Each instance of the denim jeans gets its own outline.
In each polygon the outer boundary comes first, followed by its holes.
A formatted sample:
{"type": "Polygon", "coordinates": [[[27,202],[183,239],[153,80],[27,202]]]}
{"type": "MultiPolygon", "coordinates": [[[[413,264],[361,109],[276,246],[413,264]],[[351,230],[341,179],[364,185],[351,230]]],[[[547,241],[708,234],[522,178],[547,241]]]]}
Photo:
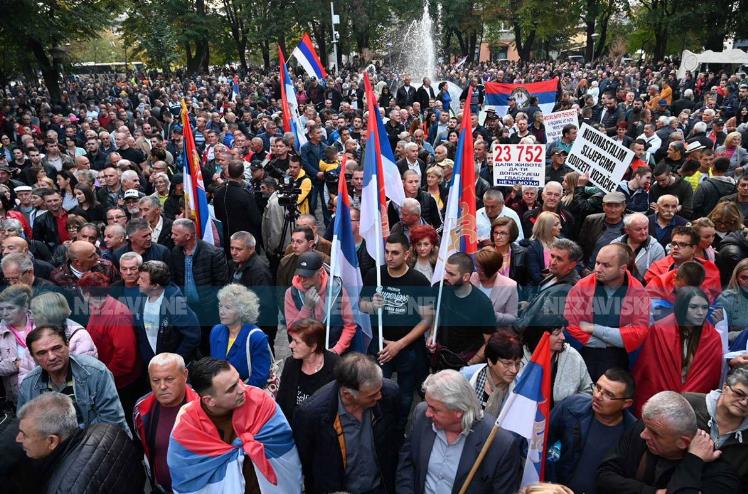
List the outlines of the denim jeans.
{"type": "Polygon", "coordinates": [[[331,220],[331,215],[325,202],[324,196],[326,187],[325,183],[314,180],[309,199],[310,210],[310,214],[315,215],[318,199],[320,196],[322,200],[321,210],[322,210],[325,227],[329,227],[331,220]]]}
{"type": "Polygon", "coordinates": [[[404,427],[407,421],[412,404],[415,392],[419,389],[425,378],[427,367],[425,346],[420,339],[402,350],[398,354],[394,359],[382,365],[383,374],[385,378],[390,378],[395,371],[397,374],[397,381],[399,388],[401,402],[400,417],[400,423],[404,427]]]}

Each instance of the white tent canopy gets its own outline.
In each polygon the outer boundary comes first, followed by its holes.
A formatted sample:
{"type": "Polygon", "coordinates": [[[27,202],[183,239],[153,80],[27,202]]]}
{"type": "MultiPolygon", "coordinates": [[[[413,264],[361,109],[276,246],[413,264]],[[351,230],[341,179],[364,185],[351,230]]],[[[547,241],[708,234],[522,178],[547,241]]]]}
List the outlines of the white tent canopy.
{"type": "Polygon", "coordinates": [[[710,50],[699,53],[694,53],[688,50],[683,51],[681,57],[681,64],[677,72],[677,77],[680,78],[684,77],[686,71],[696,72],[699,68],[701,64],[708,63],[731,64],[748,64],[748,53],[738,49],[733,49],[720,52],[715,52],[710,50]]]}

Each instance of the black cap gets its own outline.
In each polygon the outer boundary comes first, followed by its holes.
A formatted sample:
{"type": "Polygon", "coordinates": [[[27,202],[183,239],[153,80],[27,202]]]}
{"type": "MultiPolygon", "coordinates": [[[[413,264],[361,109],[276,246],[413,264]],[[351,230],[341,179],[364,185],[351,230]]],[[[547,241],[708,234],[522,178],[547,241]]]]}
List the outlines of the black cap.
{"type": "Polygon", "coordinates": [[[304,277],[312,277],[323,265],[323,260],[321,255],[315,251],[309,251],[300,255],[295,274],[304,277]]]}

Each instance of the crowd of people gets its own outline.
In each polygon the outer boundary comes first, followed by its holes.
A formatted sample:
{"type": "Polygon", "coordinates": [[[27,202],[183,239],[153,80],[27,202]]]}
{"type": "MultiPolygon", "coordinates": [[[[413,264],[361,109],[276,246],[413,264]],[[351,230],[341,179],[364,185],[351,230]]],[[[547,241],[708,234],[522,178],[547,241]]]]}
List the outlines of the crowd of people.
{"type": "Polygon", "coordinates": [[[66,80],[63,101],[52,101],[39,83],[15,81],[0,96],[0,357],[5,420],[0,426],[0,477],[7,492],[250,492],[450,493],[460,490],[489,435],[493,440],[466,493],[563,492],[740,492],[748,487],[748,447],[741,441],[748,419],[748,321],[748,78],[723,71],[677,75],[674,64],[546,62],[440,66],[436,77],[466,89],[458,99],[445,82],[417,81],[384,67],[371,74],[388,139],[401,174],[405,200],[388,204],[383,266],[373,260],[359,231],[368,119],[361,73],[351,69],[321,81],[293,73],[306,143],[284,131],[279,77],[254,68],[240,77],[237,96],[229,69],[197,77],[136,73],[131,81],[111,76],[66,80]],[[545,336],[552,352],[552,393],[547,456],[538,460],[550,484],[521,486],[528,446],[524,438],[502,429],[491,434],[533,352],[545,336]],[[476,182],[476,254],[455,253],[445,260],[443,286],[434,276],[464,108],[471,108],[476,182]],[[583,122],[596,128],[636,155],[616,191],[602,191],[565,162],[583,122]],[[558,139],[548,139],[537,100],[510,100],[505,115],[486,105],[486,82],[526,83],[558,77],[555,110],[577,110],[578,125],[568,124],[558,139]],[[544,143],[547,157],[544,187],[493,186],[493,144],[544,143]],[[355,294],[329,269],[339,180],[347,181],[352,229],[363,288],[355,294]],[[210,243],[184,206],[185,130],[181,116],[184,100],[214,221],[210,243]],[[362,321],[368,316],[374,334],[367,338],[362,321]]]}

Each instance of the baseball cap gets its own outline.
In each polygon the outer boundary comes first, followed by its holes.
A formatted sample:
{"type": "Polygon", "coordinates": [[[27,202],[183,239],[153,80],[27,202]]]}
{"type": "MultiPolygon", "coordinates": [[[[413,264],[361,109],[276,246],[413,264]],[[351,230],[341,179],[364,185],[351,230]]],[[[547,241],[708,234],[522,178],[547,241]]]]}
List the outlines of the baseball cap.
{"type": "Polygon", "coordinates": [[[626,203],[626,197],[622,192],[616,191],[613,192],[609,192],[604,195],[602,200],[603,204],[610,203],[626,203]]]}
{"type": "Polygon", "coordinates": [[[561,148],[555,148],[552,153],[552,155],[561,154],[568,155],[567,151],[561,148]]]}
{"type": "Polygon", "coordinates": [[[135,198],[135,199],[139,199],[140,198],[140,194],[138,190],[134,189],[131,189],[124,192],[124,196],[123,196],[125,200],[135,198]]]}
{"type": "Polygon", "coordinates": [[[296,269],[295,274],[304,277],[312,277],[323,265],[322,255],[315,251],[309,251],[304,253],[299,257],[299,261],[296,269]]]}
{"type": "Polygon", "coordinates": [[[658,105],[666,105],[668,104],[666,99],[660,99],[658,103],[660,104],[658,105]]]}

